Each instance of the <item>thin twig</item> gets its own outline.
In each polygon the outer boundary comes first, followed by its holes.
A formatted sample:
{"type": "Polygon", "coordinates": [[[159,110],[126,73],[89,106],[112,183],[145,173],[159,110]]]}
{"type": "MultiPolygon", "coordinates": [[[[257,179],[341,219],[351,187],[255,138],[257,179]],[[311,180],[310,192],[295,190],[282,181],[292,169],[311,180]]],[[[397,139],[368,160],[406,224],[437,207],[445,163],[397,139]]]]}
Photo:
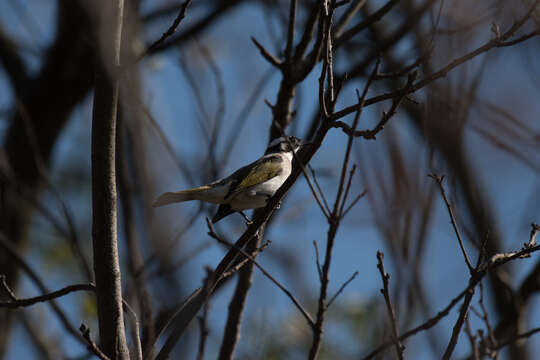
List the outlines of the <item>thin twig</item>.
{"type": "MultiPolygon", "coordinates": [[[[253,262],[248,262],[242,268],[237,277],[237,282],[232,296],[229,302],[227,319],[226,320],[218,356],[217,360],[232,360],[240,338],[240,329],[243,315],[246,305],[248,294],[251,288],[254,269],[253,262]]],[[[250,253],[254,253],[259,246],[264,228],[255,235],[255,240],[245,245],[244,251],[250,253]]],[[[220,238],[213,231],[209,231],[209,235],[215,238],[220,238]]],[[[227,239],[223,239],[222,243],[230,244],[227,239]]],[[[212,225],[208,218],[206,223],[212,225]]]]}
{"type": "Polygon", "coordinates": [[[457,224],[451,205],[446,195],[446,192],[443,185],[444,176],[440,176],[436,174],[430,174],[429,177],[436,181],[439,187],[442,196],[447,208],[453,228],[463,255],[466,264],[470,274],[473,275],[474,269],[470,262],[457,226],[457,224]]]}
{"type": "Polygon", "coordinates": [[[467,314],[465,321],[465,326],[464,330],[468,337],[473,354],[473,359],[476,360],[480,360],[479,349],[478,344],[477,337],[473,332],[471,327],[469,315],[467,314]]]}
{"type": "MultiPolygon", "coordinates": [[[[0,284],[5,292],[12,301],[17,301],[17,298],[13,291],[12,291],[7,283],[6,278],[7,277],[3,274],[1,274],[0,277],[0,284]]],[[[1,304],[0,306],[1,308],[1,304]]]]}
{"type": "MultiPolygon", "coordinates": [[[[8,308],[12,309],[22,307],[26,307],[34,305],[41,302],[48,302],[52,300],[69,294],[73,292],[82,291],[88,291],[95,293],[96,289],[95,285],[91,283],[79,284],[70,285],[58,290],[38,296],[29,298],[18,299],[14,293],[9,287],[5,281],[5,276],[1,275],[0,278],[0,283],[8,295],[12,299],[9,301],[0,301],[0,308],[8,308]]],[[[138,338],[134,339],[136,345],[137,355],[138,355],[137,359],[142,359],[142,353],[140,339],[138,336],[139,333],[139,324],[136,313],[134,311],[124,299],[123,302],[123,308],[132,318],[134,322],[135,332],[138,338]]]]}
{"type": "Polygon", "coordinates": [[[350,171],[349,174],[348,182],[347,183],[345,192],[341,206],[338,212],[339,216],[342,217],[343,215],[344,207],[347,200],[348,196],[351,186],[353,177],[357,167],[354,163],[353,166],[350,171]]]}
{"type": "Polygon", "coordinates": [[[531,230],[530,235],[529,242],[525,244],[528,247],[532,247],[536,245],[536,241],[535,240],[538,233],[539,231],[540,233],[540,225],[535,223],[532,223],[531,226],[531,230]]]}
{"type": "Polygon", "coordinates": [[[267,271],[250,255],[246,253],[243,249],[239,248],[234,244],[228,242],[223,239],[214,231],[212,223],[207,218],[207,225],[209,230],[208,234],[213,238],[217,240],[222,243],[227,244],[229,247],[234,248],[261,270],[261,272],[275,284],[279,288],[288,296],[304,317],[310,326],[312,328],[315,324],[311,316],[303,307],[289,290],[288,290],[267,271]]]}
{"type": "Polygon", "coordinates": [[[328,214],[331,212],[331,211],[326,198],[318,181],[317,178],[315,171],[311,165],[309,163],[307,166],[311,172],[313,179],[319,193],[320,194],[323,201],[323,203],[326,209],[328,214]]]}
{"type": "MultiPolygon", "coordinates": [[[[497,348],[498,344],[496,337],[490,322],[489,319],[488,313],[483,301],[484,295],[482,282],[480,282],[479,285],[480,293],[479,291],[480,297],[478,303],[479,303],[482,313],[482,318],[486,326],[487,334],[488,332],[489,346],[490,350],[493,349],[497,348]]],[[[496,358],[496,356],[493,357],[496,358]]]]}
{"type": "Polygon", "coordinates": [[[97,345],[92,339],[90,335],[90,328],[89,328],[83,323],[82,323],[79,329],[83,337],[86,341],[88,350],[90,351],[102,360],[110,360],[109,357],[102,352],[97,345]]]}
{"type": "Polygon", "coordinates": [[[394,6],[400,2],[400,0],[390,0],[383,6],[378,10],[371,15],[366,18],[360,23],[354,26],[336,38],[335,42],[337,48],[340,46],[358,34],[358,33],[372,25],[384,17],[394,6]]]}
{"type": "Polygon", "coordinates": [[[122,301],[123,305],[123,310],[131,316],[133,323],[133,337],[134,337],[133,341],[135,345],[136,360],[143,360],[143,355],[142,348],[140,336],[140,328],[138,318],[135,312],[131,307],[127,301],[123,299],[122,301]]]}
{"type": "MultiPolygon", "coordinates": [[[[475,286],[480,283],[481,277],[476,276],[480,271],[483,259],[483,251],[482,248],[478,256],[475,268],[470,272],[471,275],[469,279],[469,287],[462,305],[460,311],[458,318],[455,323],[452,332],[451,337],[442,358],[444,360],[449,360],[454,350],[458,340],[461,329],[467,316],[470,305],[475,292],[475,286]]],[[[484,265],[489,266],[491,259],[484,265]]],[[[481,246],[484,247],[485,243],[481,246]]],[[[442,184],[442,177],[441,182],[442,184]]]]}
{"type": "MultiPolygon", "coordinates": [[[[284,132],[282,127],[279,123],[275,122],[274,125],[281,133],[281,135],[285,138],[289,145],[292,150],[293,158],[300,167],[306,180],[315,199],[321,210],[327,219],[331,218],[330,217],[330,212],[326,209],[321,200],[322,195],[320,196],[316,189],[313,185],[305,167],[305,166],[300,159],[293,146],[289,139],[284,132]]],[[[320,186],[316,188],[320,190],[320,186]]]]}
{"type": "MultiPolygon", "coordinates": [[[[444,309],[440,311],[433,317],[429,319],[420,325],[402,334],[398,339],[398,340],[402,341],[410,337],[415,335],[419,332],[427,330],[435,326],[438,322],[449,314],[450,310],[478,284],[488,272],[513,260],[527,257],[532,253],[540,250],[540,245],[536,245],[530,248],[526,247],[518,251],[496,254],[491,257],[481,266],[478,269],[472,277],[467,287],[454,298],[450,302],[444,309]]],[[[380,345],[362,359],[364,360],[368,360],[373,358],[381,352],[396,343],[395,341],[391,340],[380,345]]]]}
{"type": "MultiPolygon", "coordinates": [[[[37,274],[17,251],[9,240],[0,231],[0,245],[3,249],[18,266],[27,274],[40,290],[44,294],[50,293],[42,280],[37,274]]],[[[48,301],[48,303],[55,313],[66,330],[76,339],[85,345],[84,339],[80,335],[76,328],[72,325],[67,316],[60,307],[54,300],[48,301]]]]}
{"type": "Polygon", "coordinates": [[[327,308],[329,308],[333,302],[343,291],[348,284],[354,280],[354,278],[360,273],[357,271],[355,271],[349,279],[342,284],[342,285],[333,297],[328,301],[327,308]]]}
{"type": "Polygon", "coordinates": [[[287,40],[285,52],[285,60],[287,64],[291,64],[291,54],[293,46],[294,38],[295,27],[297,7],[297,0],[290,0],[289,25],[288,23],[287,40]]]}
{"type": "MultiPolygon", "coordinates": [[[[335,9],[335,0],[332,0],[331,3],[329,13],[327,14],[326,37],[326,52],[325,50],[326,61],[328,64],[327,68],[328,74],[327,79],[329,98],[329,102],[334,106],[336,101],[334,89],[334,80],[333,57],[333,37],[332,33],[333,29],[333,16],[335,9]]],[[[326,1],[325,4],[329,4],[326,1]]]]}
{"type": "Polygon", "coordinates": [[[207,302],[204,307],[202,316],[198,317],[200,329],[200,338],[196,360],[203,360],[204,358],[206,343],[209,333],[208,324],[209,302],[207,302]]]}
{"type": "Polygon", "coordinates": [[[95,291],[95,286],[92,284],[80,284],[70,285],[63,288],[59,290],[34,297],[22,299],[17,299],[11,290],[7,287],[6,283],[4,288],[8,291],[13,300],[7,301],[0,301],[0,308],[9,308],[28,307],[40,302],[44,302],[52,300],[66,295],[73,292],[80,291],[95,291]]]}
{"type": "MultiPolygon", "coordinates": [[[[224,272],[220,278],[220,280],[223,280],[233,275],[241,269],[245,264],[249,262],[249,258],[244,258],[244,259],[240,261],[230,268],[228,271],[224,272]]],[[[252,258],[253,257],[257,255],[261,252],[265,250],[272,242],[268,239],[264,244],[251,253],[252,258]]]]}
{"type": "Polygon", "coordinates": [[[319,276],[319,280],[322,281],[322,269],[320,263],[320,259],[318,247],[317,243],[314,239],[313,244],[315,249],[316,261],[316,265],[318,272],[319,276]]]}
{"type": "Polygon", "coordinates": [[[400,360],[403,360],[404,356],[403,353],[405,348],[399,339],[397,322],[395,312],[390,299],[389,288],[389,281],[390,275],[385,271],[384,264],[384,255],[381,251],[377,251],[377,258],[378,262],[377,267],[379,270],[383,283],[383,289],[380,290],[383,295],[385,300],[388,313],[390,318],[393,338],[395,345],[397,356],[400,360]]]}
{"type": "MultiPolygon", "coordinates": [[[[527,13],[519,20],[515,22],[513,26],[499,38],[490,40],[488,42],[474,50],[460,57],[453,60],[438,71],[432,73],[417,82],[407,90],[403,89],[366,99],[364,106],[368,106],[379,102],[400,97],[416,91],[436,80],[447,75],[453,69],[483,53],[496,48],[506,46],[505,40],[513,36],[529,18],[540,2],[540,0],[536,0],[527,13]]],[[[355,104],[333,113],[330,117],[330,120],[336,120],[354,112],[358,110],[359,105],[355,104]]],[[[515,40],[512,45],[528,40],[531,37],[523,37],[515,40]]]]}
{"type": "Polygon", "coordinates": [[[346,216],[349,211],[354,207],[355,204],[367,194],[367,190],[365,190],[354,199],[345,210],[342,214],[341,216],[342,218],[346,216]]]}
{"type": "MultiPolygon", "coordinates": [[[[442,357],[443,360],[449,360],[457,344],[458,338],[462,327],[468,313],[469,307],[475,292],[475,285],[469,287],[462,305],[460,309],[459,315],[457,320],[453,327],[452,334],[446,349],[442,357]]],[[[471,276],[470,283],[473,283],[473,279],[471,276]]]]}
{"type": "Polygon", "coordinates": [[[149,46],[139,57],[136,62],[138,62],[148,54],[154,50],[166,40],[170,36],[174,33],[184,18],[186,13],[187,8],[190,4],[192,0],[186,0],[182,6],[179,10],[179,12],[177,16],[171,25],[166,32],[164,32],[160,38],[149,46]]]}
{"type": "Polygon", "coordinates": [[[279,69],[281,69],[283,65],[282,61],[273,55],[261,44],[254,37],[250,37],[252,41],[259,50],[262,56],[269,62],[274,66],[279,69]]]}
{"type": "MultiPolygon", "coordinates": [[[[336,200],[332,215],[338,218],[340,214],[339,215],[339,210],[341,206],[342,197],[347,169],[350,157],[352,146],[355,137],[351,134],[349,137],[346,150],[342,168],[336,200]]],[[[374,77],[378,72],[380,64],[380,59],[378,59],[372,72],[369,78],[364,87],[363,91],[361,95],[357,91],[358,103],[363,105],[368,91],[373,81],[374,77]]],[[[352,131],[353,135],[358,125],[362,112],[363,106],[360,106],[357,112],[353,121],[352,131]]]]}
{"type": "MultiPolygon", "coordinates": [[[[379,122],[373,129],[361,130],[357,130],[352,128],[348,125],[340,121],[333,121],[332,126],[336,128],[341,128],[343,132],[350,136],[361,137],[368,140],[375,140],[378,133],[384,129],[384,127],[388,122],[396,113],[398,108],[407,95],[409,90],[413,88],[414,82],[417,76],[417,72],[409,73],[406,85],[399,91],[403,91],[402,95],[393,99],[391,107],[389,111],[383,113],[379,122]]],[[[340,118],[333,116],[337,113],[332,114],[331,119],[335,119],[340,118]]],[[[367,101],[366,99],[364,106],[368,105],[367,101]]]]}

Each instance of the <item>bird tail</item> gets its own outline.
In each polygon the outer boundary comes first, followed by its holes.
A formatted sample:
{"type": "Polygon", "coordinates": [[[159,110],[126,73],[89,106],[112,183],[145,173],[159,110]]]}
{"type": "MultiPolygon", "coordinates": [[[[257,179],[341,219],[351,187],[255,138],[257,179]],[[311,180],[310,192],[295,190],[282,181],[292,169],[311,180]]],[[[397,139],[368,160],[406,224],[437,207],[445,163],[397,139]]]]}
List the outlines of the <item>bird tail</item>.
{"type": "Polygon", "coordinates": [[[200,195],[207,190],[211,188],[210,186],[202,186],[200,187],[182,191],[172,192],[167,192],[161,195],[156,199],[152,205],[154,207],[158,207],[174,203],[187,201],[194,200],[199,200],[201,199],[200,195]]]}

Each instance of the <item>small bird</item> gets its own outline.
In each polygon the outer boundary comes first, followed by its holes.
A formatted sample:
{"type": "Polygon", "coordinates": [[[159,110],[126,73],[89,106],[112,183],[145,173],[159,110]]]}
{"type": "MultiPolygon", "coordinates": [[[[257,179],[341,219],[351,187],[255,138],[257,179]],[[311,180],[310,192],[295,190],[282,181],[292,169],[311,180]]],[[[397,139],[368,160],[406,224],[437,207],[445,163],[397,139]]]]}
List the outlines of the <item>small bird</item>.
{"type": "Polygon", "coordinates": [[[242,210],[258,208],[266,206],[267,202],[275,193],[290,175],[292,167],[293,152],[308,144],[293,136],[287,136],[275,139],[269,145],[264,155],[256,161],[237,170],[230,176],[196,188],[174,192],[167,192],[159,196],[153,204],[153,208],[174,203],[195,200],[200,200],[212,203],[221,204],[211,222],[214,223],[233,213],[238,212],[245,218],[248,224],[252,223],[242,210]]]}

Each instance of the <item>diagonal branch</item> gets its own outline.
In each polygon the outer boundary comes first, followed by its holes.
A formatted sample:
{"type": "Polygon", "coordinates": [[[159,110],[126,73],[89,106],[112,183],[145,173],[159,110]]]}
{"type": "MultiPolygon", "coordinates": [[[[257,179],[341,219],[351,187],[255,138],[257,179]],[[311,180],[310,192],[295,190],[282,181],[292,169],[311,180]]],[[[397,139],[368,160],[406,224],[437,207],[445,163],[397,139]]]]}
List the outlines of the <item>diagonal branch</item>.
{"type": "Polygon", "coordinates": [[[446,192],[444,188],[442,183],[444,179],[444,176],[439,176],[435,174],[431,174],[430,177],[437,183],[444,201],[446,205],[454,231],[458,240],[459,245],[461,249],[464,259],[470,274],[473,275],[474,269],[471,264],[467,254],[461,237],[459,232],[454,214],[450,203],[446,195],[446,192]]]}
{"type": "MultiPolygon", "coordinates": [[[[512,37],[523,25],[531,16],[532,13],[540,3],[540,0],[537,0],[522,18],[516,22],[504,34],[497,38],[491,40],[474,50],[464,55],[453,60],[444,67],[420,80],[408,89],[400,89],[396,91],[366,99],[364,106],[368,106],[379,102],[404,96],[414,92],[424,87],[434,81],[447,75],[451,70],[476,57],[495,48],[507,46],[506,40],[512,37]]],[[[331,115],[331,120],[336,120],[340,118],[353,113],[358,109],[359,105],[355,104],[336,112],[331,115]]],[[[523,42],[531,38],[526,36],[518,39],[512,45],[523,42]]]]}
{"type": "Polygon", "coordinates": [[[261,54],[268,62],[274,66],[279,69],[281,69],[283,65],[282,61],[273,55],[260,43],[254,37],[250,37],[252,41],[259,50],[261,54]]]}
{"type": "MultiPolygon", "coordinates": [[[[447,316],[452,308],[463,298],[472,291],[472,290],[489,272],[496,268],[516,259],[520,259],[528,257],[535,252],[540,251],[540,245],[536,245],[532,247],[525,247],[520,250],[507,253],[501,253],[491,256],[483,265],[479,266],[477,270],[471,277],[468,286],[454,298],[450,302],[444,309],[440,311],[433,317],[429,319],[420,325],[406,332],[399,336],[398,340],[402,341],[422,331],[428,330],[437,324],[442,319],[447,316]]],[[[365,360],[372,359],[389,347],[395,344],[394,340],[390,340],[380,345],[362,359],[365,360]]]]}
{"type": "Polygon", "coordinates": [[[83,337],[87,343],[87,349],[90,351],[100,359],[103,360],[110,360],[110,358],[105,354],[104,354],[98,346],[92,339],[90,335],[90,328],[89,328],[83,323],[82,323],[79,329],[83,337]]]}
{"type": "Polygon", "coordinates": [[[232,244],[221,238],[214,230],[212,224],[208,218],[206,220],[209,231],[208,234],[215,239],[221,243],[225,244],[231,248],[235,248],[246,258],[251,262],[269,279],[280,289],[288,296],[304,317],[310,326],[313,327],[315,323],[310,315],[299,302],[289,290],[287,289],[278,281],[263,267],[255,260],[256,259],[241,248],[237,248],[235,244],[232,244]]]}
{"type": "Polygon", "coordinates": [[[186,0],[182,6],[181,6],[177,15],[170,27],[163,33],[161,37],[149,46],[139,57],[136,62],[139,62],[143,58],[150,53],[154,52],[160,45],[162,45],[167,38],[174,34],[181,22],[185,18],[186,11],[192,0],[186,0]]]}

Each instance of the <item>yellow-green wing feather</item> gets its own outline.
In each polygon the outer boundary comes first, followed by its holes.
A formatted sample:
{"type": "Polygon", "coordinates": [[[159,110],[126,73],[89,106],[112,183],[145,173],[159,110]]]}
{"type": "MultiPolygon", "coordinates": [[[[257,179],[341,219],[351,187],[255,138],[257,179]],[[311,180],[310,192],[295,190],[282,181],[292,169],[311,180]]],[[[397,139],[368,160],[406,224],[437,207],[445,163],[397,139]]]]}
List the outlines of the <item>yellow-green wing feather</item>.
{"type": "Polygon", "coordinates": [[[237,179],[231,186],[229,192],[225,198],[227,199],[235,195],[239,192],[248,188],[269,180],[279,175],[282,168],[281,163],[283,160],[278,156],[271,156],[259,160],[256,162],[240,169],[231,176],[237,179]]]}

